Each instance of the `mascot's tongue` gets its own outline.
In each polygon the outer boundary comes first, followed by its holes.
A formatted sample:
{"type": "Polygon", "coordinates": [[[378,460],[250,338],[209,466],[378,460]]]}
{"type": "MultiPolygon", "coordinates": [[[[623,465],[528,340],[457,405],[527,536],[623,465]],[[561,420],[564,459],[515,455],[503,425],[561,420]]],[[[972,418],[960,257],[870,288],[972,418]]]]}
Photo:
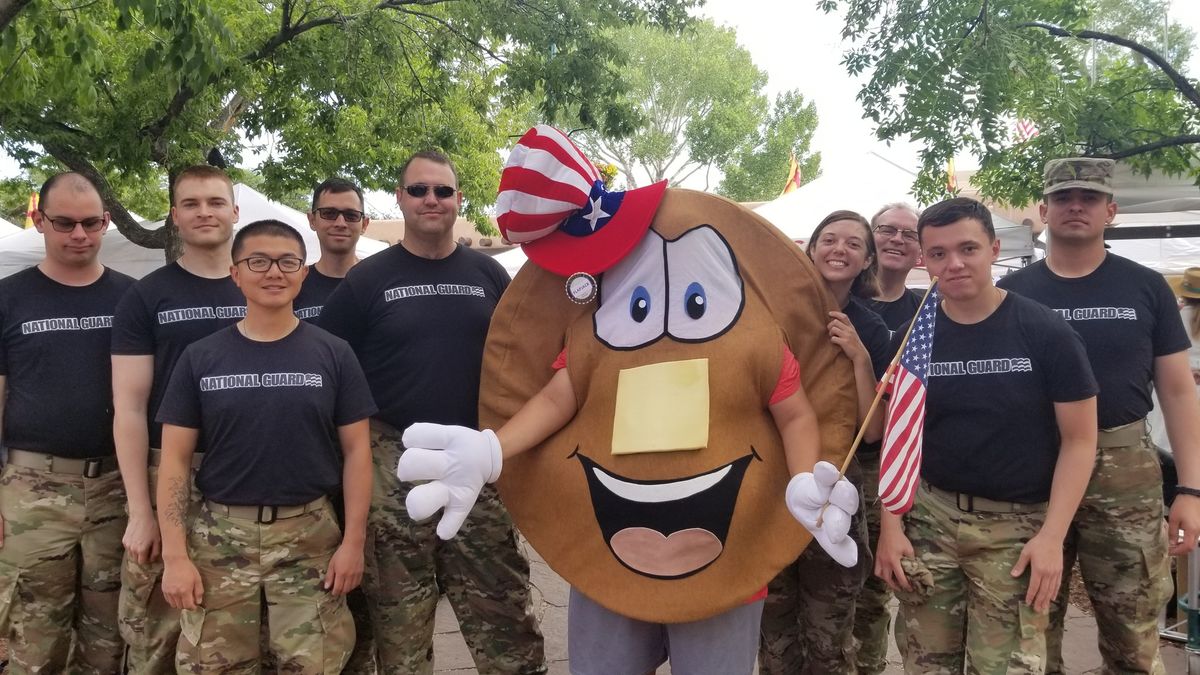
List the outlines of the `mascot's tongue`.
{"type": "Polygon", "coordinates": [[[694,528],[677,531],[667,536],[646,527],[630,527],[617,532],[609,541],[612,552],[627,566],[646,575],[665,577],[675,577],[689,573],[707,565],[719,556],[723,548],[721,541],[712,533],[704,529],[694,528]]]}

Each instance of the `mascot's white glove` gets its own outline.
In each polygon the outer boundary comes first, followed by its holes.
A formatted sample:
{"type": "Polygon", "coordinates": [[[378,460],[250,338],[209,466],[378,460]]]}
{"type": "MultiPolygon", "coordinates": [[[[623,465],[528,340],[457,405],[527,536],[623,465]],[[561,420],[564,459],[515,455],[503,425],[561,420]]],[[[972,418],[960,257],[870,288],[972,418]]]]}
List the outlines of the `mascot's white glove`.
{"type": "Polygon", "coordinates": [[[445,508],[436,530],[439,537],[445,541],[454,537],[470,512],[484,484],[494,482],[500,475],[502,464],[501,446],[495,433],[491,430],[477,431],[466,427],[424,423],[416,423],[407,428],[401,438],[405,449],[400,458],[396,471],[397,478],[404,481],[431,481],[411,488],[405,503],[410,517],[417,522],[427,519],[439,509],[445,508]]]}
{"type": "Polygon", "coordinates": [[[786,504],[792,515],[811,532],[814,538],[833,560],[845,567],[853,567],[858,559],[857,543],[848,535],[852,516],[859,508],[858,492],[850,482],[843,478],[839,480],[839,470],[832,464],[823,461],[817,463],[811,473],[799,473],[791,479],[785,493],[786,504]],[[827,502],[829,506],[821,513],[827,502]],[[820,517],[821,525],[816,524],[820,517]]]}

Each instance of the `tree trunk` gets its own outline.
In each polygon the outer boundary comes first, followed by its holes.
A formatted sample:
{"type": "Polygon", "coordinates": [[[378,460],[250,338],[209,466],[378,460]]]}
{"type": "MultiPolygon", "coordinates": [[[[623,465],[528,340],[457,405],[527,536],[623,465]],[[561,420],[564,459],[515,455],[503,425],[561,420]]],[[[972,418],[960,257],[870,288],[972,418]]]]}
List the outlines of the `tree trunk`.
{"type": "MultiPolygon", "coordinates": [[[[173,219],[173,211],[169,210],[162,228],[166,262],[171,263],[178,259],[183,253],[183,243],[173,219]]],[[[175,192],[175,182],[180,170],[172,167],[168,172],[168,202],[173,208],[175,192]]]]}
{"type": "Polygon", "coordinates": [[[4,30],[27,5],[31,4],[32,0],[0,0],[0,30],[4,30]]]}

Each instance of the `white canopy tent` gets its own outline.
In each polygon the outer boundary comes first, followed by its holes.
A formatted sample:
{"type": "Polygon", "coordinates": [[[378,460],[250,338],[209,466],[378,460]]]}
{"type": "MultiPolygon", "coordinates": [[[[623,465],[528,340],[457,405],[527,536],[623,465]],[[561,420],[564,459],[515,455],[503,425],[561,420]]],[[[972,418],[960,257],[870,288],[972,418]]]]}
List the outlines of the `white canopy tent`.
{"type": "MultiPolygon", "coordinates": [[[[234,228],[263,218],[279,220],[296,228],[304,238],[310,264],[320,258],[319,244],[307,221],[306,215],[289,207],[272,201],[249,186],[238,183],[235,187],[235,200],[239,207],[239,220],[234,228]]],[[[165,263],[163,250],[145,248],[130,241],[111,224],[103,240],[100,257],[104,264],[139,279],[165,263]]],[[[18,229],[14,235],[0,237],[0,277],[5,277],[40,262],[44,256],[44,241],[42,235],[33,229],[24,230],[18,229]]],[[[362,258],[387,248],[387,243],[362,237],[357,246],[358,257],[362,258]]],[[[164,221],[142,223],[145,227],[153,229],[163,226],[164,221]]]]}

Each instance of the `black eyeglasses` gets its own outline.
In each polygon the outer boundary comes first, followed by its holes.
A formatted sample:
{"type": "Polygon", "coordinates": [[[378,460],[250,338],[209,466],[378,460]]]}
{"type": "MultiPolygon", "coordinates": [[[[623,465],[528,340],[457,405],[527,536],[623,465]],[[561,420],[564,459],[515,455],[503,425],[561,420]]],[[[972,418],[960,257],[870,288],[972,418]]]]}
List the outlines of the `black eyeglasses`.
{"type": "Polygon", "coordinates": [[[331,221],[335,221],[339,215],[348,223],[356,223],[361,221],[364,216],[364,212],[352,209],[341,209],[329,207],[315,209],[315,212],[324,220],[331,221]]]}
{"type": "Polygon", "coordinates": [[[416,184],[412,185],[407,185],[402,188],[407,194],[414,198],[424,198],[431,188],[435,196],[439,199],[448,199],[455,195],[458,191],[455,187],[447,185],[437,185],[416,184]]]}
{"type": "Polygon", "coordinates": [[[880,225],[874,228],[874,232],[886,237],[891,237],[899,233],[904,240],[908,242],[915,243],[919,242],[919,236],[917,230],[907,229],[902,229],[887,225],[880,225]]]}
{"type": "Polygon", "coordinates": [[[304,260],[300,258],[292,256],[286,256],[279,258],[273,258],[265,256],[250,256],[241,260],[235,261],[235,265],[245,263],[248,269],[253,272],[260,273],[268,272],[273,264],[278,266],[281,272],[286,273],[294,273],[299,271],[304,265],[304,260]]]}
{"type": "Polygon", "coordinates": [[[85,232],[94,233],[104,229],[107,223],[104,216],[99,216],[82,219],[77,219],[66,217],[52,217],[42,211],[44,218],[49,221],[54,230],[61,233],[70,233],[74,231],[77,226],[82,226],[85,232]]]}

